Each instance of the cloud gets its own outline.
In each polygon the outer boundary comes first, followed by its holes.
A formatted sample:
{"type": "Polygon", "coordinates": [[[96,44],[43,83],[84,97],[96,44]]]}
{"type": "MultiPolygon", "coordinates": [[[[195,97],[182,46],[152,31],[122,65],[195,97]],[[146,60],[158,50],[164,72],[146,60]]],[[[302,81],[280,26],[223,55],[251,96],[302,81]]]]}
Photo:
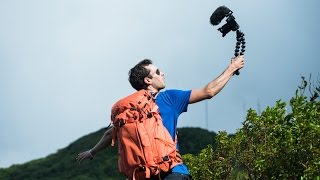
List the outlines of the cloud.
{"type": "MultiPolygon", "coordinates": [[[[164,1],[154,2],[142,0],[128,1],[37,1],[1,1],[0,6],[0,74],[1,85],[0,94],[0,154],[7,154],[0,164],[0,168],[15,163],[20,163],[52,153],[84,135],[108,125],[111,107],[115,101],[133,91],[127,80],[127,72],[131,67],[144,58],[150,58],[166,74],[167,88],[187,89],[200,88],[220,74],[229,63],[233,53],[235,42],[235,36],[232,32],[224,38],[209,22],[210,15],[219,5],[225,5],[231,9],[246,36],[247,45],[246,52],[246,66],[241,72],[240,76],[233,77],[225,89],[208,103],[209,130],[214,131],[225,130],[232,132],[241,127],[245,112],[250,107],[257,108],[259,102],[262,108],[273,105],[277,99],[289,100],[300,81],[300,75],[318,75],[319,63],[316,48],[320,39],[318,33],[317,13],[318,1],[256,1],[247,0],[239,2],[226,1],[164,1]]],[[[189,112],[181,116],[178,126],[195,126],[206,128],[206,102],[190,105],[189,112]]]]}

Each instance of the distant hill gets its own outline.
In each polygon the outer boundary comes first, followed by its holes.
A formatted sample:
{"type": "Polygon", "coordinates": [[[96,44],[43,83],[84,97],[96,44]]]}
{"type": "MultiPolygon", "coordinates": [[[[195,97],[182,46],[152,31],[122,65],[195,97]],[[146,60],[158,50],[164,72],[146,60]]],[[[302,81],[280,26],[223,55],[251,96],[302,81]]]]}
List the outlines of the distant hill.
{"type": "MultiPolygon", "coordinates": [[[[96,179],[94,180],[105,179],[126,179],[118,172],[117,161],[117,148],[110,147],[105,150],[98,153],[93,160],[87,160],[80,164],[77,164],[75,159],[78,153],[86,150],[94,146],[99,141],[106,129],[104,128],[82,137],[64,148],[57,151],[57,153],[52,154],[44,158],[38,159],[19,165],[14,165],[8,168],[0,169],[0,179],[7,180],[62,180],[66,179],[79,180],[89,180],[96,179]]],[[[179,142],[182,155],[188,153],[194,154],[198,153],[201,149],[205,148],[209,144],[215,145],[214,140],[216,133],[199,128],[179,128],[178,130],[179,142]]]]}

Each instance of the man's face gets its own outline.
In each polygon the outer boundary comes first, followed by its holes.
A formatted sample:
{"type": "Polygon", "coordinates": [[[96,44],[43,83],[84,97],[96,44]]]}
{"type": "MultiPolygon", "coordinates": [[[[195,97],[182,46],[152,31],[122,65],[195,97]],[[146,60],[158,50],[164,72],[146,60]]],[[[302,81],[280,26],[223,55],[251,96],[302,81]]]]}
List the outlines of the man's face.
{"type": "Polygon", "coordinates": [[[151,64],[147,66],[146,65],[146,69],[150,70],[150,73],[148,77],[150,81],[150,85],[158,91],[160,91],[160,90],[165,88],[165,82],[164,73],[160,71],[157,67],[152,64],[151,64]]]}

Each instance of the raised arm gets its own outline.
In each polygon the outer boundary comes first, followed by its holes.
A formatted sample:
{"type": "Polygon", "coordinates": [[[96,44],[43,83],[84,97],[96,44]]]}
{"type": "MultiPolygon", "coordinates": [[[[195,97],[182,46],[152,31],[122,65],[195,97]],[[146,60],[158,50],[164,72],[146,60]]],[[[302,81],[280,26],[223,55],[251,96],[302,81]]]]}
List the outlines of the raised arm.
{"type": "Polygon", "coordinates": [[[237,56],[231,60],[231,62],[227,68],[222,72],[222,74],[207,84],[207,85],[200,89],[195,89],[191,91],[190,99],[189,100],[189,104],[195,103],[206,99],[210,99],[220,92],[227,83],[231,78],[236,70],[240,69],[244,67],[244,56],[237,56]]]}
{"type": "Polygon", "coordinates": [[[84,160],[89,158],[93,158],[98,152],[106,148],[110,145],[111,145],[112,137],[112,135],[113,127],[107,129],[102,137],[99,141],[94,147],[89,150],[79,153],[76,159],[79,164],[84,160]]]}

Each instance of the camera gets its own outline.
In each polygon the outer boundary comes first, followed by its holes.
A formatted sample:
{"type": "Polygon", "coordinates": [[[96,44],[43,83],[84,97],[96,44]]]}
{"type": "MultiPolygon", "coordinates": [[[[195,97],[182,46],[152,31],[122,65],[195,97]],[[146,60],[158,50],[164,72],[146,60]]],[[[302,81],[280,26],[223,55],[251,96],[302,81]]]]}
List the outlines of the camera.
{"type": "Polygon", "coordinates": [[[221,27],[217,29],[222,33],[222,37],[223,37],[232,30],[233,31],[235,31],[239,29],[239,26],[235,20],[235,17],[233,15],[229,15],[229,16],[226,20],[226,24],[225,24],[221,27]]]}

